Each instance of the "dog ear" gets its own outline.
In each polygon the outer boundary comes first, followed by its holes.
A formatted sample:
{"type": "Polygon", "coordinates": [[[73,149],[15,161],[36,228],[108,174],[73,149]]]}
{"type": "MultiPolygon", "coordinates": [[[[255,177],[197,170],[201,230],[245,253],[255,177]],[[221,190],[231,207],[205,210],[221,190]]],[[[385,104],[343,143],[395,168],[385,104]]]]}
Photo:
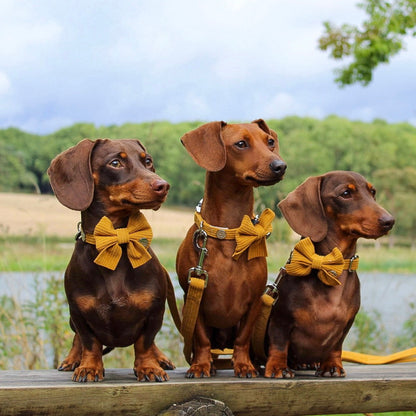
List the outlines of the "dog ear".
{"type": "Polygon", "coordinates": [[[208,171],[214,172],[219,171],[224,168],[226,161],[226,152],[224,143],[222,139],[222,129],[227,125],[222,120],[205,124],[185,134],[180,140],[188,152],[197,164],[208,171]]]}
{"type": "Polygon", "coordinates": [[[280,210],[292,229],[303,237],[310,237],[312,241],[317,242],[322,241],[327,234],[328,226],[320,194],[322,176],[316,176],[307,179],[278,204],[280,210]]]}
{"type": "Polygon", "coordinates": [[[251,122],[254,123],[258,124],[259,127],[268,134],[270,134],[274,139],[278,139],[277,133],[268,127],[267,123],[262,119],[258,119],[251,122]]]}
{"type": "Polygon", "coordinates": [[[88,139],[84,139],[75,146],[68,149],[57,156],[53,159],[47,172],[50,178],[50,182],[53,190],[58,200],[65,206],[73,210],[84,211],[89,207],[92,201],[94,192],[94,184],[90,160],[92,150],[96,143],[88,139]]]}

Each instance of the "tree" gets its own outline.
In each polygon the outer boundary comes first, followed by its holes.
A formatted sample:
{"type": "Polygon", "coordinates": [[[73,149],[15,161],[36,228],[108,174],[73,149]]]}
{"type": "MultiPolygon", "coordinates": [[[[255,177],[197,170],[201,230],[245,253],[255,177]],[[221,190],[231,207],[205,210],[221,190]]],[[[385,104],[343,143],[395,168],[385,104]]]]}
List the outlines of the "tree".
{"type": "Polygon", "coordinates": [[[359,83],[365,86],[371,83],[374,69],[381,63],[388,63],[391,57],[395,55],[404,48],[403,40],[407,35],[416,36],[416,0],[365,0],[357,6],[364,9],[369,18],[363,22],[361,27],[345,24],[339,27],[335,26],[329,22],[324,22],[325,32],[319,39],[319,48],[325,51],[329,50],[332,58],[339,60],[349,57],[353,58],[352,63],[345,67],[336,70],[336,81],[341,87],[355,83],[359,83]]]}

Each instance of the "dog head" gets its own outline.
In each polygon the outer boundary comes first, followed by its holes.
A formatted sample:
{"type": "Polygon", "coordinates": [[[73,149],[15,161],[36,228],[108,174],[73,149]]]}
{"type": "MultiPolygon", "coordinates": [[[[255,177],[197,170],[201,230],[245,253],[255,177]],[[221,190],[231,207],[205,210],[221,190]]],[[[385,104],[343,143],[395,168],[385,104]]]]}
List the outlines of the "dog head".
{"type": "Polygon", "coordinates": [[[286,169],[286,165],[279,155],[279,144],[277,134],[267,126],[264,120],[259,119],[251,123],[237,124],[228,124],[222,121],[207,123],[185,134],[181,140],[186,149],[198,165],[210,172],[226,171],[235,176],[241,183],[252,186],[271,185],[282,180],[286,169]]]}
{"type": "Polygon", "coordinates": [[[376,239],[388,233],[394,224],[394,218],[375,201],[376,189],[365,178],[356,172],[346,171],[333,171],[320,176],[312,177],[307,179],[277,205],[293,230],[302,236],[309,237],[315,242],[322,241],[326,236],[331,226],[337,234],[356,238],[360,237],[376,239]]]}
{"type": "Polygon", "coordinates": [[[119,211],[128,215],[141,209],[158,209],[165,200],[169,189],[169,184],[158,176],[155,172],[152,159],[144,147],[139,141],[131,139],[118,140],[100,139],[93,141],[85,138],[75,146],[63,152],[53,159],[48,170],[52,187],[57,198],[62,204],[71,209],[83,211],[89,208],[93,201],[99,201],[104,207],[105,214],[119,211]]]}

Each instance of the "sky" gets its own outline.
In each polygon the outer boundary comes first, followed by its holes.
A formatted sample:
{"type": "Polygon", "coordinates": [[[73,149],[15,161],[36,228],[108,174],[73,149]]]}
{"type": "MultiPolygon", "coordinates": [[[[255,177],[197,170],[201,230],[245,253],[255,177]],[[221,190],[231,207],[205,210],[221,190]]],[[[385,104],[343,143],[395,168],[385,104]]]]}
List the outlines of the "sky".
{"type": "Polygon", "coordinates": [[[406,38],[406,50],[392,58],[391,62],[376,69],[372,83],[367,87],[356,85],[340,89],[334,82],[334,69],[341,65],[318,48],[318,40],[323,31],[323,22],[359,24],[366,16],[353,0],[68,0],[0,0],[0,128],[15,127],[31,133],[46,134],[78,122],[93,123],[98,126],[164,120],[173,122],[190,121],[249,121],[259,118],[282,118],[289,115],[308,116],[320,119],[333,114],[353,120],[371,121],[377,117],[390,122],[409,122],[416,125],[416,38],[406,38]]]}

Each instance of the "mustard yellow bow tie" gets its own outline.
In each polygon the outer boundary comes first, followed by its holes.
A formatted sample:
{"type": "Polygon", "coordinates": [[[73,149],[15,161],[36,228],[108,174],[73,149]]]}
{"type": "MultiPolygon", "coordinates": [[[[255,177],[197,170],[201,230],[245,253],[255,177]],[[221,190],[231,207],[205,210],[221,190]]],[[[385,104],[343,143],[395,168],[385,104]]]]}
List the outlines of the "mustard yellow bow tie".
{"type": "Polygon", "coordinates": [[[306,276],[314,269],[318,270],[318,278],[325,284],[331,286],[341,285],[341,283],[338,279],[343,270],[356,270],[358,267],[358,256],[351,259],[345,260],[340,250],[336,247],[327,255],[323,256],[316,254],[314,245],[309,237],[301,240],[296,244],[293,251],[289,262],[284,266],[289,275],[298,276],[306,276]]]}
{"type": "Polygon", "coordinates": [[[238,259],[244,251],[248,249],[248,260],[257,257],[267,257],[267,252],[266,239],[267,235],[271,233],[272,229],[272,222],[275,216],[274,212],[270,209],[266,208],[262,213],[258,219],[258,222],[254,224],[253,223],[249,216],[245,215],[240,226],[236,231],[235,237],[236,241],[236,248],[232,256],[233,259],[238,259]]]}
{"type": "Polygon", "coordinates": [[[127,244],[127,254],[132,267],[137,268],[145,263],[152,258],[146,248],[149,246],[153,236],[151,227],[142,213],[139,213],[129,218],[127,228],[119,228],[115,229],[110,219],[104,215],[94,229],[94,235],[86,234],[86,242],[95,245],[99,253],[94,262],[97,264],[112,270],[115,270],[121,258],[122,252],[121,244],[127,244]]]}

